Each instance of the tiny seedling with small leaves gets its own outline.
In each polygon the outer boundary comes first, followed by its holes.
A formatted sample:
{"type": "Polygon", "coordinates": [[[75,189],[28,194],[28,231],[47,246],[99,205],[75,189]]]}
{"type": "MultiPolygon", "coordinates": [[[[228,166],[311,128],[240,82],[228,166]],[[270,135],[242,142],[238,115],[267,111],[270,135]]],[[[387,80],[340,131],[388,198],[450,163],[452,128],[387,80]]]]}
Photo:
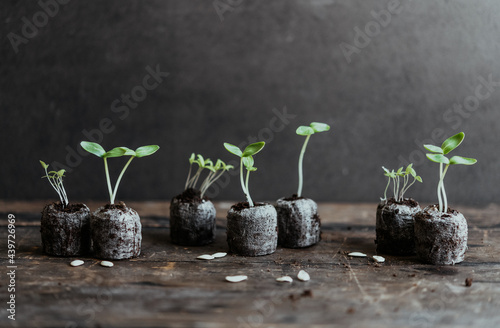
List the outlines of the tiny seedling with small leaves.
{"type": "Polygon", "coordinates": [[[328,124],[316,122],[312,122],[309,126],[299,126],[296,131],[296,135],[306,136],[299,158],[298,166],[299,182],[297,194],[297,197],[301,197],[303,186],[303,160],[307,145],[311,136],[315,133],[323,132],[331,130],[328,124]]]}
{"type": "Polygon", "coordinates": [[[40,160],[40,163],[45,171],[45,175],[41,178],[47,178],[49,182],[54,189],[57,193],[60,199],[63,208],[65,208],[69,203],[67,195],[65,189],[63,185],[63,178],[65,173],[64,169],[57,171],[52,171],[48,172],[49,165],[40,160]]]}
{"type": "Polygon", "coordinates": [[[425,154],[429,160],[440,164],[439,171],[439,180],[437,190],[439,205],[439,212],[448,212],[448,206],[446,193],[444,185],[444,179],[450,165],[456,165],[460,164],[465,165],[472,165],[476,163],[476,159],[459,156],[454,156],[449,159],[445,156],[460,145],[463,141],[465,137],[464,131],[457,134],[446,139],[440,147],[438,146],[427,144],[423,147],[432,153],[425,154]]]}
{"type": "Polygon", "coordinates": [[[151,145],[139,147],[135,151],[130,149],[126,147],[117,147],[107,152],[105,151],[103,147],[96,143],[86,141],[82,141],[80,144],[84,150],[98,157],[103,158],[108,189],[111,204],[114,204],[118,188],[122,178],[126,170],[134,158],[139,158],[151,155],[156,152],[160,147],[156,145],[151,145]],[[107,158],[117,157],[121,157],[124,156],[130,156],[130,158],[122,170],[116,182],[115,186],[113,191],[108,168],[107,158]]]}
{"type": "Polygon", "coordinates": [[[205,159],[200,154],[196,155],[192,153],[189,159],[190,166],[187,179],[185,185],[185,190],[191,188],[195,189],[199,178],[203,170],[206,169],[210,172],[202,183],[200,189],[201,194],[201,198],[203,198],[204,194],[212,184],[222,176],[224,172],[228,171],[234,168],[234,166],[225,164],[222,160],[218,159],[215,165],[213,163],[209,158],[205,159]],[[198,168],[195,174],[191,177],[192,168],[193,164],[197,164],[198,168]]]}
{"type": "Polygon", "coordinates": [[[230,153],[240,157],[240,181],[242,189],[246,197],[250,207],[253,207],[254,205],[250,195],[248,186],[249,182],[249,178],[250,172],[256,171],[258,169],[252,165],[254,165],[254,161],[253,156],[262,150],[265,145],[265,142],[257,142],[249,145],[242,151],[236,146],[228,143],[224,143],[224,146],[230,153]],[[247,173],[245,182],[244,183],[243,170],[243,165],[247,169],[247,173]]]}
{"type": "Polygon", "coordinates": [[[415,170],[413,168],[413,164],[409,164],[406,168],[402,167],[395,171],[394,170],[390,171],[386,168],[382,167],[384,171],[384,175],[388,178],[388,182],[384,192],[384,198],[381,198],[381,201],[387,202],[387,191],[392,180],[393,183],[393,192],[395,201],[399,202],[403,201],[405,192],[417,181],[421,183],[423,182],[421,177],[417,175],[415,170]],[[401,178],[403,181],[403,185],[400,187],[401,178]],[[413,177],[413,181],[410,182],[411,179],[410,176],[413,177]]]}

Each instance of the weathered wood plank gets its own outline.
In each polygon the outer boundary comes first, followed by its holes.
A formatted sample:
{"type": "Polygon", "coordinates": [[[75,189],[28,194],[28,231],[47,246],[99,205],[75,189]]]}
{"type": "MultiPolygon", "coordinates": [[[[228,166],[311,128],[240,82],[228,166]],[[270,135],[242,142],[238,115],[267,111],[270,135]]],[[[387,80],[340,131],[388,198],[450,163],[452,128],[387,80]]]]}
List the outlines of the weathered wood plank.
{"type": "MultiPolygon", "coordinates": [[[[321,204],[320,211],[323,222],[322,242],[307,249],[278,249],[276,253],[263,257],[249,258],[230,255],[211,261],[196,260],[196,256],[227,250],[223,217],[229,203],[218,203],[218,230],[215,244],[202,247],[183,247],[170,244],[167,213],[168,203],[138,204],[143,212],[143,253],[137,259],[114,262],[114,268],[102,268],[94,258],[84,258],[85,265],[75,268],[69,266],[70,258],[56,258],[42,254],[37,219],[39,205],[34,203],[16,208],[2,208],[2,212],[14,212],[25,225],[18,225],[16,231],[17,242],[16,273],[17,327],[142,327],[174,326],[179,327],[281,327],[290,325],[303,326],[307,325],[392,327],[471,326],[497,327],[500,323],[500,228],[497,222],[496,205],[482,209],[460,208],[469,219],[469,249],[464,263],[454,266],[440,267],[422,264],[413,257],[385,256],[387,263],[377,264],[367,258],[350,258],[345,254],[352,251],[361,251],[371,256],[375,254],[374,204],[321,204]],[[233,284],[224,281],[225,275],[246,274],[250,278],[245,282],[233,284]],[[302,268],[311,274],[310,282],[300,282],[295,277],[302,268]],[[277,283],[274,278],[287,274],[294,278],[294,283],[277,283]],[[465,280],[468,276],[473,278],[472,287],[465,287],[465,280]]],[[[1,266],[6,267],[6,242],[0,248],[1,266]]],[[[0,289],[2,300],[7,298],[6,285],[3,279],[0,289]]],[[[0,326],[12,326],[4,313],[0,319],[0,326]]],[[[7,229],[2,229],[0,234],[5,242],[7,229]]]]}

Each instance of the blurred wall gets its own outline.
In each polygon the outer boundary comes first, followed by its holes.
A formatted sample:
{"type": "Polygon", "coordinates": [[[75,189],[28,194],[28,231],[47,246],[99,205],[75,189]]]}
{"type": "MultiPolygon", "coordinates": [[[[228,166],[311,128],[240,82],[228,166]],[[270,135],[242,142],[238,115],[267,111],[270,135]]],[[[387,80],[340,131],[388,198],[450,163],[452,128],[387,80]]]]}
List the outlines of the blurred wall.
{"type": "MultiPolygon", "coordinates": [[[[422,202],[436,202],[438,165],[425,159],[422,143],[440,144],[447,137],[464,130],[467,139],[454,153],[479,159],[473,167],[451,167],[445,181],[450,204],[482,205],[499,202],[500,74],[499,55],[500,3],[496,1],[388,1],[282,0],[268,1],[236,0],[196,1],[154,0],[137,1],[109,0],[96,2],[44,0],[40,1],[1,1],[0,120],[2,184],[0,199],[42,199],[56,196],[42,176],[40,159],[68,170],[65,182],[70,200],[107,199],[102,159],[83,153],[78,144],[83,140],[97,140],[106,148],[160,144],[161,150],[153,156],[134,160],[124,177],[117,198],[127,200],[169,199],[182,191],[187,174],[189,155],[194,151],[212,159],[237,160],[222,147],[224,142],[244,145],[259,139],[267,141],[265,149],[255,157],[257,171],[250,176],[250,190],[255,201],[272,200],[295,193],[297,186],[297,161],[304,138],[294,134],[296,127],[315,121],[330,123],[332,131],[312,136],[306,153],[304,195],[319,201],[378,201],[386,185],[381,166],[394,168],[411,161],[425,182],[414,186],[407,194],[422,202]]],[[[208,193],[218,200],[244,200],[236,173],[225,177],[208,193]]],[[[124,163],[121,159],[109,159],[114,181],[124,163]]]]}

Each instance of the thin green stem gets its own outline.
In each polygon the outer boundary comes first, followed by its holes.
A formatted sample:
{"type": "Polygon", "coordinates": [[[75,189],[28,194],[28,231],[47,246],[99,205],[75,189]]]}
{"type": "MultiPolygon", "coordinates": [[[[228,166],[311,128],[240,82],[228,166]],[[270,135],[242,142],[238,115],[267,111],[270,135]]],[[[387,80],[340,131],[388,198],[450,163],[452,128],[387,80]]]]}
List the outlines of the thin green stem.
{"type": "Polygon", "coordinates": [[[122,170],[116,182],[114,191],[112,195],[111,204],[114,204],[114,202],[117,192],[120,182],[126,170],[131,162],[135,157],[136,156],[131,156],[130,158],[122,170]]]}
{"type": "Polygon", "coordinates": [[[302,193],[303,185],[303,160],[306,148],[311,135],[308,135],[305,140],[302,148],[301,151],[299,158],[298,168],[299,182],[297,194],[298,197],[301,197],[302,193]]]}
{"type": "Polygon", "coordinates": [[[108,190],[110,198],[110,203],[113,204],[114,202],[112,188],[110,179],[108,166],[107,163],[107,159],[108,158],[104,157],[104,161],[105,171],[107,182],[108,190]]]}
{"type": "Polygon", "coordinates": [[[443,163],[440,163],[439,174],[439,181],[437,190],[438,196],[439,207],[439,211],[442,212],[443,206],[441,186],[443,182],[443,163]]]}
{"type": "Polygon", "coordinates": [[[250,205],[250,201],[251,201],[247,190],[245,187],[245,185],[243,175],[243,157],[241,157],[240,164],[240,180],[241,186],[246,198],[250,205]]]}
{"type": "Polygon", "coordinates": [[[250,207],[253,207],[254,205],[254,204],[250,196],[249,189],[249,185],[248,187],[249,182],[250,170],[247,170],[246,181],[245,188],[246,186],[247,193],[247,197],[249,204],[250,207]]]}
{"type": "Polygon", "coordinates": [[[185,190],[187,190],[189,186],[189,182],[191,174],[192,168],[192,163],[190,163],[190,165],[187,179],[185,185],[185,190]]]}
{"type": "Polygon", "coordinates": [[[441,189],[443,197],[443,202],[444,204],[442,212],[446,213],[448,210],[448,205],[446,193],[444,185],[444,178],[446,174],[450,164],[447,164],[443,172],[441,182],[441,189]]]}
{"type": "Polygon", "coordinates": [[[385,189],[384,194],[384,198],[381,200],[387,202],[387,191],[390,184],[391,179],[389,176],[388,181],[388,182],[385,189]]]}

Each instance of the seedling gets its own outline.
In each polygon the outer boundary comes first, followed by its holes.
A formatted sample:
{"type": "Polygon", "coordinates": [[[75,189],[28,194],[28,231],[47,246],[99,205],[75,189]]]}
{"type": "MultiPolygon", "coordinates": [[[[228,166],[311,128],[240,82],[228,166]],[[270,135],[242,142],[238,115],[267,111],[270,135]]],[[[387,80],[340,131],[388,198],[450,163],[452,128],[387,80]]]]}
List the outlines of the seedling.
{"type": "Polygon", "coordinates": [[[402,167],[395,171],[394,170],[390,171],[386,168],[382,167],[384,171],[384,175],[388,177],[388,182],[384,192],[384,198],[381,198],[381,201],[387,202],[387,191],[392,180],[393,183],[393,192],[395,201],[399,202],[403,201],[405,192],[417,181],[422,183],[422,178],[416,174],[416,172],[413,168],[413,164],[409,164],[406,168],[402,167]],[[413,181],[410,184],[410,176],[413,177],[413,181]],[[403,184],[400,189],[400,184],[402,178],[403,184]]]}
{"type": "Polygon", "coordinates": [[[309,139],[313,134],[330,130],[330,125],[323,123],[313,122],[308,126],[299,126],[296,131],[296,134],[303,136],[306,136],[299,158],[298,166],[299,182],[297,194],[298,197],[301,197],[303,186],[303,159],[309,139]]]}
{"type": "Polygon", "coordinates": [[[234,168],[235,167],[231,165],[227,165],[221,160],[219,158],[214,166],[213,162],[209,159],[204,159],[202,155],[193,153],[189,159],[190,167],[188,175],[185,186],[185,190],[190,188],[196,189],[196,185],[201,174],[204,169],[208,169],[210,171],[209,173],[201,185],[200,190],[202,199],[208,189],[215,181],[221,177],[224,172],[234,168]],[[192,166],[195,162],[198,166],[198,170],[192,178],[191,176],[192,166]]]}
{"type": "Polygon", "coordinates": [[[449,159],[445,156],[461,144],[465,137],[465,133],[461,132],[445,140],[440,147],[428,144],[424,145],[425,148],[432,153],[425,154],[429,160],[440,164],[439,173],[439,181],[437,190],[439,205],[439,212],[447,212],[448,209],[447,198],[444,185],[444,178],[450,165],[460,164],[467,165],[472,165],[476,163],[476,159],[458,156],[454,156],[449,159]],[[443,165],[445,166],[443,170],[443,165]]]}
{"type": "Polygon", "coordinates": [[[63,208],[67,206],[69,204],[66,192],[65,191],[63,184],[63,179],[65,171],[64,169],[57,171],[52,171],[48,172],[47,168],[48,170],[49,165],[40,160],[40,162],[45,171],[45,176],[41,177],[43,178],[47,178],[52,187],[54,188],[58,195],[62,204],[63,208]]]}
{"type": "Polygon", "coordinates": [[[107,152],[103,148],[103,147],[96,143],[84,141],[83,140],[80,144],[84,150],[98,157],[103,158],[108,189],[111,204],[114,204],[115,198],[117,193],[118,187],[125,172],[131,162],[135,157],[139,158],[151,155],[156,152],[160,147],[156,145],[151,145],[139,147],[135,151],[130,149],[126,147],[117,147],[107,152]],[[121,157],[123,156],[130,156],[130,158],[122,170],[116,182],[115,186],[113,191],[110,179],[107,161],[107,158],[117,157],[121,157]]]}
{"type": "Polygon", "coordinates": [[[249,182],[249,178],[250,172],[256,171],[258,169],[252,165],[254,165],[254,161],[253,156],[262,150],[265,145],[265,142],[259,142],[248,145],[242,152],[238,147],[228,143],[224,143],[224,147],[231,153],[239,157],[240,157],[240,181],[242,189],[246,197],[250,207],[253,207],[254,205],[250,195],[248,186],[249,182]],[[243,176],[243,165],[247,169],[247,173],[245,183],[243,176]]]}

